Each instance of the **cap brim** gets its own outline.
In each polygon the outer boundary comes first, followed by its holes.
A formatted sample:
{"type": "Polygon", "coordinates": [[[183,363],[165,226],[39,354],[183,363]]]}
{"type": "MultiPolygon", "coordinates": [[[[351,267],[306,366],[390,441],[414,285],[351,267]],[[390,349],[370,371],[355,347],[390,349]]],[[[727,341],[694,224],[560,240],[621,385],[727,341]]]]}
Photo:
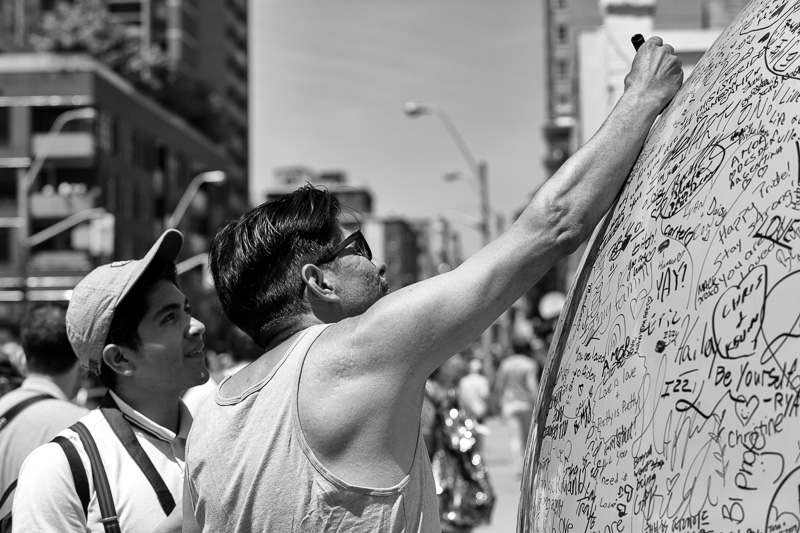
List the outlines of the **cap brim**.
{"type": "Polygon", "coordinates": [[[149,267],[153,260],[157,257],[168,263],[174,263],[181,250],[183,243],[183,236],[178,230],[172,229],[167,229],[159,238],[146,254],[138,263],[134,271],[131,275],[124,289],[116,302],[121,302],[149,267]]]}

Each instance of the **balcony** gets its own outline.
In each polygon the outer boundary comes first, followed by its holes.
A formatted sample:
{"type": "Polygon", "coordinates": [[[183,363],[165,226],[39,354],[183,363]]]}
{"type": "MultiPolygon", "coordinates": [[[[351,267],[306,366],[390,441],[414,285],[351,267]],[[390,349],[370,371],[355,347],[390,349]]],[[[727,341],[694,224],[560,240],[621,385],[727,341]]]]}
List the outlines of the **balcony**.
{"type": "Polygon", "coordinates": [[[39,154],[46,150],[49,143],[52,142],[52,148],[46,153],[49,159],[55,158],[62,159],[79,159],[92,158],[95,153],[94,135],[89,132],[62,132],[53,140],[48,138],[46,133],[32,135],[32,148],[34,154],[39,154]]]}
{"type": "Polygon", "coordinates": [[[30,195],[30,213],[33,218],[57,218],[62,219],[88,209],[95,208],[95,195],[89,193],[64,195],[56,194],[48,194],[37,192],[30,195]]]}
{"type": "Polygon", "coordinates": [[[86,251],[70,250],[51,250],[53,251],[32,252],[28,266],[29,273],[34,274],[45,272],[54,272],[63,275],[76,272],[85,274],[92,270],[93,266],[92,260],[86,251]]]}

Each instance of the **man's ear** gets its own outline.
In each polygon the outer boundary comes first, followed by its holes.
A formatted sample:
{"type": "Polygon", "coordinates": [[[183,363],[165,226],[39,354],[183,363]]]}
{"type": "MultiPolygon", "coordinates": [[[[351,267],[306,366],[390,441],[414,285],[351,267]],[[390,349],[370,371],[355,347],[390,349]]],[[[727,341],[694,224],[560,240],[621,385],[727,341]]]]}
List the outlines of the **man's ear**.
{"type": "Polygon", "coordinates": [[[339,300],[331,283],[326,279],[322,269],[315,265],[311,264],[305,264],[301,270],[301,276],[304,283],[309,294],[309,298],[318,299],[329,302],[339,300]]]}
{"type": "Polygon", "coordinates": [[[104,361],[108,367],[119,374],[126,376],[132,375],[136,368],[134,362],[130,356],[130,350],[115,344],[110,344],[105,346],[102,356],[104,361]]]}

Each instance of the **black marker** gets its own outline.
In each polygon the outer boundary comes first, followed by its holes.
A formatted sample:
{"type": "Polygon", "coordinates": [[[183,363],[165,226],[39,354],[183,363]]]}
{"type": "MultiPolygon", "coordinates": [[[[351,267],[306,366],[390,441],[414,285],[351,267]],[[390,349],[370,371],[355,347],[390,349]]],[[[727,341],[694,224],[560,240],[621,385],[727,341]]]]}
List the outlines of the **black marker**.
{"type": "Polygon", "coordinates": [[[635,34],[631,39],[631,41],[636,51],[638,51],[638,50],[645,41],[644,37],[640,34],[635,34]]]}

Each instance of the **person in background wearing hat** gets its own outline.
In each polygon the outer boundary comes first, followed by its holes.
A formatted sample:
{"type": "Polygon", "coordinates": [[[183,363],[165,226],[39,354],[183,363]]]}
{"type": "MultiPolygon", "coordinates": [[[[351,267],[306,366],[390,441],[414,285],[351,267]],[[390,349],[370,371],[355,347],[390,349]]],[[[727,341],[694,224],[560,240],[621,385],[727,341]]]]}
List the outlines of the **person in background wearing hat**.
{"type": "MultiPolygon", "coordinates": [[[[208,379],[203,348],[204,325],[192,317],[188,300],[179,288],[174,262],[182,246],[183,236],[175,230],[167,230],[142,260],[117,262],[99,267],[86,276],[74,289],[66,317],[69,339],[82,366],[97,374],[109,390],[101,405],[80,420],[96,443],[109,482],[120,530],[125,532],[180,531],[185,441],[193,418],[179,399],[183,391],[208,379]],[[163,489],[158,496],[155,487],[163,489]],[[149,470],[151,480],[144,473],[149,470]]],[[[34,450],[22,466],[13,509],[14,531],[104,531],[96,479],[91,484],[92,492],[85,512],[65,453],[57,443],[48,443],[34,450]]],[[[95,476],[76,425],[60,433],[75,446],[91,480],[95,476]]]]}
{"type": "Polygon", "coordinates": [[[89,410],[69,402],[75,396],[81,384],[83,373],[68,339],[65,322],[66,306],[53,303],[37,305],[26,314],[21,324],[21,343],[26,357],[28,374],[20,387],[0,397],[0,416],[4,417],[15,407],[35,397],[42,399],[27,406],[10,421],[0,429],[0,493],[7,494],[6,500],[0,507],[0,517],[10,511],[14,496],[12,485],[16,480],[23,461],[35,448],[49,441],[60,432],[87,414],[89,410]]]}

